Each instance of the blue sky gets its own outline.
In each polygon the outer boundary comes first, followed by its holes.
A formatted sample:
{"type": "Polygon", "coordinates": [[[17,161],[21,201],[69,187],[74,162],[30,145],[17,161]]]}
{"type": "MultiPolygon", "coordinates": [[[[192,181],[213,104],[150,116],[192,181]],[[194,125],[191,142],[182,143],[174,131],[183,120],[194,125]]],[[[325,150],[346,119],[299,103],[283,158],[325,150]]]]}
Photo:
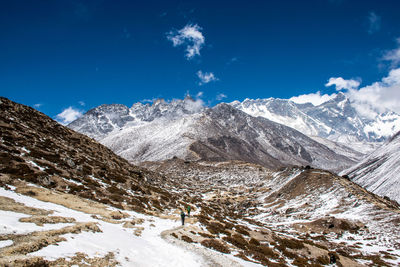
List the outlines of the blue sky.
{"type": "Polygon", "coordinates": [[[377,92],[389,102],[384,105],[394,110],[400,109],[396,103],[389,103],[395,96],[400,104],[400,77],[397,72],[400,59],[400,0],[373,1],[328,0],[302,1],[137,1],[101,0],[94,1],[64,0],[22,1],[3,1],[0,5],[0,94],[20,103],[33,106],[53,118],[67,108],[71,107],[68,112],[77,110],[77,115],[103,103],[120,103],[130,106],[135,102],[160,98],[171,99],[184,97],[187,92],[193,95],[199,95],[206,105],[212,105],[221,101],[229,102],[246,98],[288,98],[301,95],[319,98],[323,95],[329,96],[342,89],[357,101],[377,92]],[[331,86],[325,86],[330,78],[343,80],[331,80],[331,86]]]}

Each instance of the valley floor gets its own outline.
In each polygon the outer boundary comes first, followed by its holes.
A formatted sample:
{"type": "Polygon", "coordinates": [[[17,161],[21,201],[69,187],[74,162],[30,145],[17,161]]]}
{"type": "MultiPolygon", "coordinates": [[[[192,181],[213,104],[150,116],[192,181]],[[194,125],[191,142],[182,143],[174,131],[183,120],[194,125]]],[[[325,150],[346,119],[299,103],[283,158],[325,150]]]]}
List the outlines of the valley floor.
{"type": "Polygon", "coordinates": [[[306,169],[286,169],[275,172],[255,165],[238,163],[194,164],[174,161],[165,163],[163,169],[171,171],[165,174],[173,179],[163,181],[162,186],[171,191],[175,190],[182,198],[176,208],[165,208],[160,211],[146,210],[141,213],[116,208],[75,195],[30,184],[18,179],[13,180],[13,185],[0,186],[0,266],[186,266],[243,266],[247,267],[266,266],[341,266],[345,267],[364,266],[398,266],[400,262],[400,213],[397,207],[343,178],[322,170],[306,169]],[[181,226],[179,209],[189,204],[193,207],[191,216],[186,218],[185,226],[181,226]],[[330,257],[334,257],[336,264],[332,264],[330,257]]]}
{"type": "MultiPolygon", "coordinates": [[[[160,217],[145,215],[131,211],[120,211],[114,208],[106,207],[104,211],[100,211],[96,208],[90,212],[90,208],[85,212],[70,208],[68,202],[59,199],[65,197],[61,194],[55,194],[45,189],[32,186],[18,188],[12,186],[10,191],[0,187],[0,256],[0,265],[10,264],[18,266],[36,263],[54,265],[74,265],[85,266],[89,265],[104,266],[204,266],[261,266],[238,258],[229,257],[197,245],[184,242],[172,237],[170,234],[178,230],[183,231],[190,229],[193,219],[189,218],[185,226],[180,226],[180,220],[173,214],[160,217]],[[38,199],[46,199],[42,194],[50,194],[49,201],[42,201],[38,199]],[[34,197],[27,196],[26,192],[30,192],[34,197]],[[25,192],[24,195],[16,192],[25,192]]],[[[88,204],[86,200],[82,200],[81,204],[81,208],[88,204]]]]}

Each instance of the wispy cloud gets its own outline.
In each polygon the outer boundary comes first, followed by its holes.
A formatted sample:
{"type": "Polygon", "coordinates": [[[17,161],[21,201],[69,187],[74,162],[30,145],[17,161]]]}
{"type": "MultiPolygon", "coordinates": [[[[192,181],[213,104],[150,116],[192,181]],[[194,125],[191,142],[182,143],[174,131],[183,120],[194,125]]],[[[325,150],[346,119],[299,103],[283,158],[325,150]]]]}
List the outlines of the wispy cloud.
{"type": "Polygon", "coordinates": [[[381,26],[381,17],[376,14],[375,12],[369,12],[368,17],[368,27],[369,25],[368,32],[370,34],[372,34],[380,30],[381,26]]]}
{"type": "Polygon", "coordinates": [[[57,121],[64,125],[68,124],[73,121],[77,119],[83,115],[83,112],[70,106],[62,111],[62,112],[56,115],[56,117],[57,121]]]}
{"type": "Polygon", "coordinates": [[[152,103],[156,101],[157,99],[158,98],[154,98],[152,99],[144,99],[139,101],[139,102],[144,103],[152,103]]]}
{"type": "Polygon", "coordinates": [[[238,58],[237,57],[233,57],[225,64],[229,65],[233,63],[238,61],[238,58]]]}
{"type": "Polygon", "coordinates": [[[167,33],[167,39],[171,41],[174,47],[181,46],[181,45],[186,46],[186,52],[185,57],[189,60],[196,56],[200,56],[200,51],[203,46],[205,42],[205,38],[201,32],[202,28],[196,24],[192,25],[193,24],[188,24],[183,28],[179,30],[172,30],[167,33]]]}
{"type": "Polygon", "coordinates": [[[315,93],[305,94],[293,97],[288,100],[290,100],[296,103],[301,104],[307,103],[311,103],[315,106],[317,106],[328,101],[336,96],[336,94],[330,94],[332,95],[324,94],[322,96],[320,91],[318,91],[315,93]]]}
{"type": "Polygon", "coordinates": [[[189,98],[184,102],[185,108],[185,109],[190,111],[193,112],[197,112],[201,111],[204,107],[204,101],[200,98],[202,97],[196,97],[196,99],[189,98]]]}
{"type": "Polygon", "coordinates": [[[218,81],[219,79],[211,72],[205,72],[203,73],[200,69],[196,74],[200,80],[199,84],[201,87],[201,85],[209,83],[214,81],[218,81]]]}
{"type": "Polygon", "coordinates": [[[79,101],[78,103],[80,104],[78,105],[85,106],[85,102],[83,101],[79,101]]]}
{"type": "Polygon", "coordinates": [[[34,104],[35,109],[36,108],[39,108],[44,104],[40,103],[36,103],[38,104],[34,104]]]}
{"type": "Polygon", "coordinates": [[[392,67],[396,67],[400,62],[400,37],[396,39],[398,47],[392,50],[387,51],[384,55],[383,57],[383,61],[384,60],[391,62],[392,67]]]}
{"type": "Polygon", "coordinates": [[[227,98],[227,94],[226,96],[224,93],[220,93],[216,96],[216,100],[219,101],[225,98],[227,98]]]}
{"type": "Polygon", "coordinates": [[[349,79],[351,80],[346,80],[341,77],[333,77],[328,80],[328,83],[325,84],[326,88],[327,87],[334,85],[335,85],[336,90],[339,91],[345,89],[355,89],[359,87],[360,83],[360,81],[359,80],[349,79]]]}

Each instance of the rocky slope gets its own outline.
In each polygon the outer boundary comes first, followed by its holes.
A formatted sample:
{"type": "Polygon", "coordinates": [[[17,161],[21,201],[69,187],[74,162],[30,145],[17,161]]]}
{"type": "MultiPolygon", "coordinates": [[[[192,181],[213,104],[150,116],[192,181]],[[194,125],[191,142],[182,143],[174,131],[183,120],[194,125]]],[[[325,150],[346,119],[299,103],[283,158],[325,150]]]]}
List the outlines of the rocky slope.
{"type": "MultiPolygon", "coordinates": [[[[400,262],[400,216],[398,206],[367,191],[350,181],[326,171],[307,168],[286,168],[276,171],[256,164],[234,161],[223,162],[187,161],[176,158],[161,162],[143,162],[147,169],[133,166],[102,145],[57,123],[31,108],[0,98],[1,161],[0,174],[0,265],[27,266],[65,266],[84,265],[107,266],[155,266],[167,263],[173,266],[286,266],[323,266],[335,262],[340,266],[397,266],[400,262]],[[189,206],[193,207],[184,227],[179,227],[179,209],[189,206]]],[[[240,126],[234,132],[240,132],[243,126],[257,128],[258,120],[236,110],[239,114],[220,120],[227,125],[244,118],[250,122],[240,126]]],[[[231,107],[223,105],[218,107],[224,115],[231,107]]],[[[208,110],[210,116],[222,116],[217,112],[208,110]]],[[[224,123],[212,127],[224,130],[224,123]]]]}
{"type": "MultiPolygon", "coordinates": [[[[328,265],[336,261],[337,266],[396,266],[400,261],[400,249],[399,236],[400,212],[397,204],[376,196],[347,179],[322,170],[314,169],[288,168],[277,171],[272,171],[259,165],[242,162],[190,162],[176,159],[159,162],[147,162],[142,165],[174,179],[176,188],[192,198],[197,207],[201,208],[198,219],[211,234],[210,238],[220,241],[213,246],[221,251],[229,251],[245,259],[261,262],[265,266],[284,266],[290,262],[291,266],[317,266],[328,265]]],[[[194,231],[189,233],[176,230],[175,235],[189,237],[192,242],[197,242],[200,233],[194,231]]]]}
{"type": "Polygon", "coordinates": [[[62,192],[74,194],[103,203],[140,211],[162,209],[157,199],[160,194],[170,197],[170,194],[152,186],[151,182],[161,178],[156,174],[131,165],[124,159],[114,154],[111,150],[88,137],[73,131],[63,126],[41,113],[29,107],[15,103],[5,98],[0,98],[0,122],[1,140],[0,145],[1,149],[0,156],[1,165],[0,170],[2,183],[11,183],[17,179],[36,184],[62,192]]]}
{"type": "Polygon", "coordinates": [[[342,174],[348,175],[353,181],[374,193],[382,196],[386,196],[400,203],[400,194],[399,196],[400,188],[400,132],[396,133],[390,140],[359,163],[349,169],[342,172],[342,174]]]}
{"type": "Polygon", "coordinates": [[[360,152],[365,153],[371,152],[385,140],[400,130],[400,115],[390,111],[379,114],[376,118],[367,118],[361,115],[352,105],[349,99],[343,93],[338,93],[336,97],[315,107],[312,103],[298,104],[286,99],[276,99],[272,98],[252,100],[253,99],[246,99],[242,102],[236,101],[230,103],[233,107],[237,108],[253,116],[260,116],[296,129],[307,135],[320,137],[344,144],[360,152]]]}
{"type": "Polygon", "coordinates": [[[223,103],[208,109],[202,109],[194,100],[187,98],[183,100],[177,100],[170,103],[159,101],[149,105],[135,104],[129,111],[129,119],[120,119],[128,113],[127,108],[121,109],[119,105],[102,106],[90,111],[82,117],[68,126],[73,129],[92,136],[121,156],[132,162],[155,161],[164,160],[175,156],[187,160],[210,160],[214,161],[239,160],[256,163],[272,168],[277,168],[289,165],[310,165],[331,170],[338,171],[354,163],[349,157],[335,153],[326,146],[319,143],[293,129],[263,118],[256,118],[223,103]]]}

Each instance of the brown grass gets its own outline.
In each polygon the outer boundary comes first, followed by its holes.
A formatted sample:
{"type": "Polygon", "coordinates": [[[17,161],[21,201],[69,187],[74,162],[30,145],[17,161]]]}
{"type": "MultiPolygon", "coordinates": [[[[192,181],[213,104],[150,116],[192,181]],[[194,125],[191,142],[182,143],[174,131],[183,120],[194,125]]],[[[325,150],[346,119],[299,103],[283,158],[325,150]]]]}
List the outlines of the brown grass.
{"type": "Polygon", "coordinates": [[[303,241],[302,241],[295,239],[284,238],[276,237],[276,240],[279,244],[281,246],[284,248],[288,248],[297,250],[300,249],[304,248],[304,246],[303,241]]]}
{"type": "Polygon", "coordinates": [[[255,245],[256,246],[260,246],[261,245],[259,241],[257,239],[251,238],[249,242],[249,244],[255,245]]]}
{"type": "Polygon", "coordinates": [[[223,233],[229,235],[231,234],[225,229],[225,226],[220,223],[216,222],[208,222],[206,225],[207,229],[210,233],[218,235],[218,234],[223,233]]]}
{"type": "Polygon", "coordinates": [[[193,243],[194,241],[189,237],[185,235],[182,235],[181,238],[182,240],[188,243],[193,243]]]}
{"type": "Polygon", "coordinates": [[[199,232],[198,234],[203,237],[208,238],[215,238],[215,236],[202,232],[199,232]]]}
{"type": "Polygon", "coordinates": [[[235,228],[238,233],[245,235],[250,236],[249,231],[251,230],[247,227],[242,225],[235,225],[235,228]]]}
{"type": "Polygon", "coordinates": [[[308,261],[307,259],[300,257],[299,257],[295,259],[292,264],[296,266],[303,267],[309,266],[308,261]]]}
{"type": "Polygon", "coordinates": [[[214,239],[206,239],[201,242],[201,244],[204,246],[208,248],[210,248],[223,253],[230,253],[230,250],[222,243],[221,242],[214,239]]]}
{"type": "Polygon", "coordinates": [[[43,224],[48,224],[67,223],[71,223],[75,222],[75,219],[74,218],[70,218],[58,216],[34,216],[30,217],[24,217],[19,219],[20,222],[34,223],[39,226],[43,226],[43,224]]]}
{"type": "Polygon", "coordinates": [[[316,263],[324,265],[328,265],[330,262],[330,258],[327,256],[320,256],[316,258],[316,263]]]}
{"type": "Polygon", "coordinates": [[[247,250],[248,245],[249,245],[247,241],[240,235],[236,234],[233,234],[235,235],[224,237],[223,239],[233,245],[240,249],[247,250]]]}

